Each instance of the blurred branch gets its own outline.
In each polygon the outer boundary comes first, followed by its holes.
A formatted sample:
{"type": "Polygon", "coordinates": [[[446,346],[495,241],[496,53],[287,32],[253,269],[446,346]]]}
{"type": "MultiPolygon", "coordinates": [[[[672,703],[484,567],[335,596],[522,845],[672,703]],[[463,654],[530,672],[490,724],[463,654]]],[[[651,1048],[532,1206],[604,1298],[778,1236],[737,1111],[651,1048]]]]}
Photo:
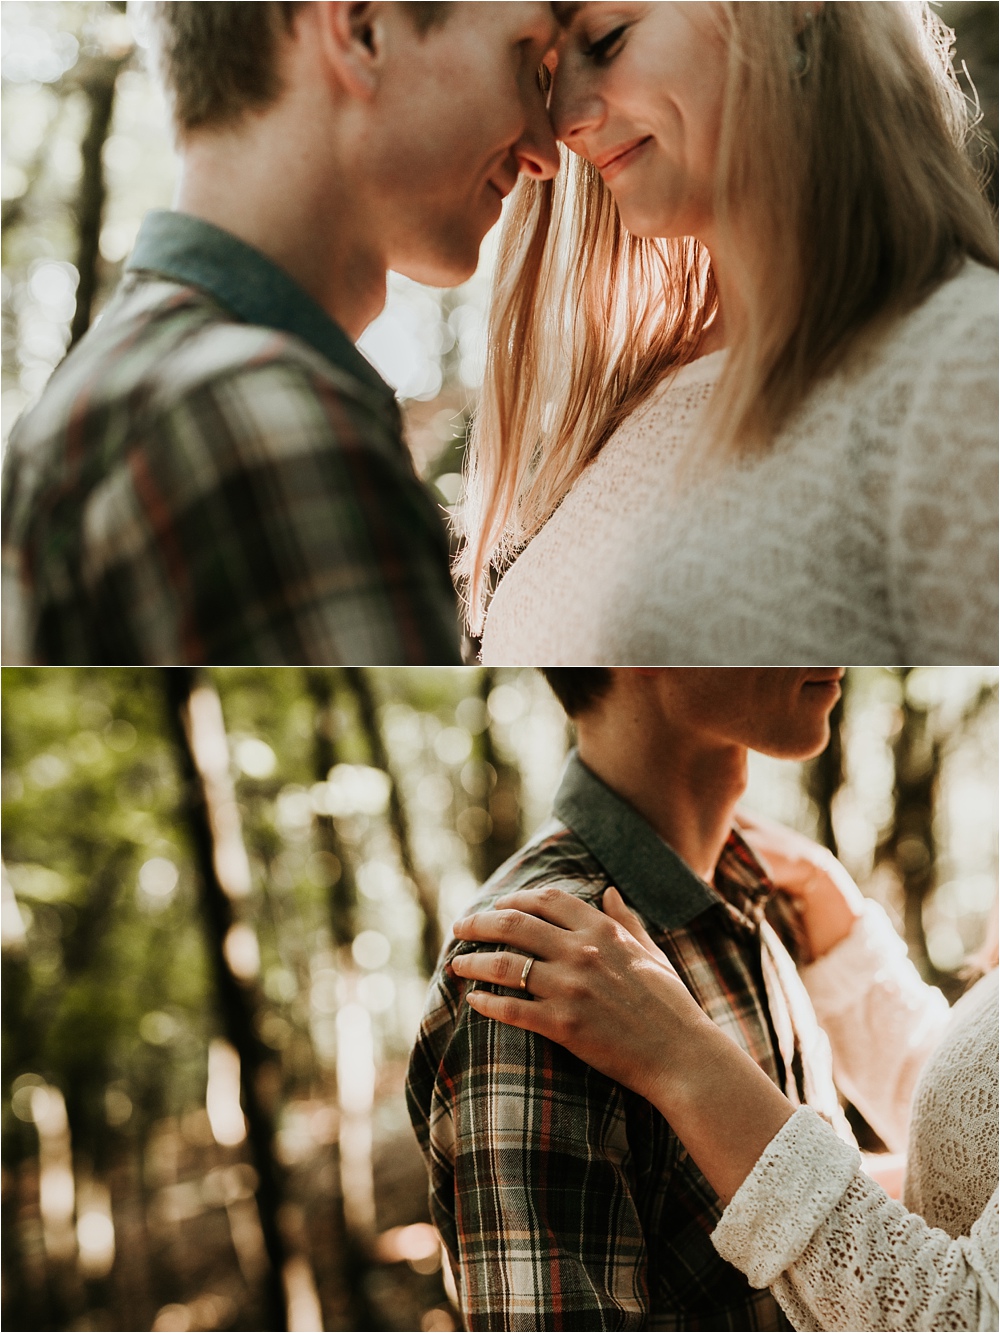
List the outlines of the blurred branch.
{"type": "Polygon", "coordinates": [[[94,58],[80,77],[80,84],[89,104],[88,127],[81,147],[82,171],[76,209],[78,236],[77,267],[79,275],[76,305],[71,327],[71,347],[81,338],[90,326],[98,283],[99,243],[106,197],[103,151],[111,126],[118,75],[130,56],[131,52],[124,55],[94,58]]]}
{"type": "MultiPolygon", "coordinates": [[[[350,1327],[359,1330],[377,1329],[379,1321],[368,1296],[366,1280],[371,1269],[370,1253],[376,1227],[372,1151],[372,1109],[365,1098],[363,1106],[356,1106],[348,1083],[361,1071],[356,1068],[366,1044],[363,1034],[351,1054],[356,1066],[348,1069],[342,1064],[350,1037],[350,1015],[342,1005],[338,1020],[338,1059],[337,1098],[340,1109],[338,1143],[341,1186],[337,1220],[344,1236],[338,1260],[350,1327]]],[[[340,868],[330,887],[331,933],[340,954],[339,965],[348,995],[353,998],[357,985],[357,970],[350,949],[357,932],[357,884],[352,862],[331,815],[315,814],[314,823],[319,850],[336,859],[340,868]]],[[[337,761],[334,675],[329,669],[306,669],[305,685],[313,704],[314,775],[316,782],[324,782],[337,761]]],[[[364,1017],[355,1004],[353,1012],[365,1028],[364,1017]]]]}
{"type": "Polygon", "coordinates": [[[254,1030],[255,1004],[250,988],[236,976],[227,957],[227,941],[236,922],[231,899],[239,892],[242,869],[238,855],[242,841],[229,771],[228,748],[217,694],[189,668],[163,668],[161,674],[185,795],[183,811],[192,845],[222,1025],[228,1041],[239,1055],[243,1110],[246,1116],[248,1140],[258,1177],[256,1200],[269,1269],[263,1276],[268,1327],[276,1331],[289,1328],[282,1277],[291,1258],[278,1220],[284,1192],[283,1174],[274,1155],[274,1120],[265,1097],[271,1066],[270,1056],[254,1030]]]}
{"type": "Polygon", "coordinates": [[[434,887],[416,865],[407,815],[401,799],[399,787],[377,720],[374,696],[366,673],[360,668],[346,667],[343,672],[356,698],[361,725],[366,737],[373,765],[386,773],[390,781],[388,818],[396,840],[402,868],[414,887],[415,895],[423,916],[421,957],[423,972],[428,978],[434,973],[442,943],[442,935],[438,918],[438,900],[434,887]]]}
{"type": "Polygon", "coordinates": [[[889,861],[900,881],[904,903],[904,931],[910,957],[927,980],[940,985],[949,979],[935,967],[929,955],[923,920],[924,904],[937,886],[937,850],[933,824],[944,742],[934,731],[931,710],[914,701],[906,687],[911,668],[897,670],[901,697],[901,722],[892,742],[894,773],[892,818],[878,839],[874,855],[874,867],[889,861]]]}
{"type": "Polygon", "coordinates": [[[951,748],[966,737],[980,723],[983,713],[991,708],[995,709],[1000,701],[1000,683],[995,681],[982,684],[976,694],[964,707],[957,723],[947,738],[948,747],[951,748]]]}
{"type": "MultiPolygon", "coordinates": [[[[493,739],[491,724],[487,724],[476,739],[477,756],[494,772],[495,781],[486,799],[489,833],[476,849],[476,872],[482,883],[518,849],[522,841],[521,806],[521,777],[518,767],[507,762],[498,752],[493,739]]],[[[479,694],[488,717],[488,699],[496,683],[495,671],[488,668],[482,671],[479,680],[479,694]]]]}
{"type": "MultiPolygon", "coordinates": [[[[314,823],[319,850],[334,858],[339,865],[339,874],[333,877],[330,886],[330,923],[332,935],[337,948],[349,948],[356,934],[357,890],[353,861],[345,849],[332,815],[315,814],[314,823]]],[[[339,758],[335,742],[334,681],[331,671],[321,668],[305,670],[305,684],[313,705],[314,781],[323,783],[339,758]]]]}

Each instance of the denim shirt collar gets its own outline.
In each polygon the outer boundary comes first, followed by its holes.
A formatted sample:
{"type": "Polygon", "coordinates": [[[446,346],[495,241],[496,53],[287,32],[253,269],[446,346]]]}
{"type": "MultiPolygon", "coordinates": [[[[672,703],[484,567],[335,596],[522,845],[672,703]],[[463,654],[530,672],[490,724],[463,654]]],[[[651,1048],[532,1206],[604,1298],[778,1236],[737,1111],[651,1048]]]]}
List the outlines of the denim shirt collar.
{"type": "Polygon", "coordinates": [[[396,410],[394,393],[326,312],[284,271],[262,253],[222,229],[187,213],[156,209],[145,216],[126,270],[147,270],[202,289],[244,323],[277,329],[301,338],[340,369],[354,376],[385,401],[386,407],[396,410]]]}
{"type": "Polygon", "coordinates": [[[672,850],[637,811],[593,773],[574,750],[570,753],[553,806],[554,815],[571,829],[606,870],[610,878],[646,919],[662,930],[677,929],[724,900],[672,850]]]}

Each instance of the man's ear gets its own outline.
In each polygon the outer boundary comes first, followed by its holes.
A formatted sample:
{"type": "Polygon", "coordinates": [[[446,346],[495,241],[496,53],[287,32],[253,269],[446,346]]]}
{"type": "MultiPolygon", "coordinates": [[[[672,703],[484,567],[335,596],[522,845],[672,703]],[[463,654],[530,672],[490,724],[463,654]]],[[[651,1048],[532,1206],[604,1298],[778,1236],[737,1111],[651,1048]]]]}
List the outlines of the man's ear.
{"type": "Polygon", "coordinates": [[[384,5],[367,0],[314,0],[315,15],[319,30],[318,34],[329,73],[348,95],[367,101],[373,97],[377,89],[382,60],[384,5]]]}

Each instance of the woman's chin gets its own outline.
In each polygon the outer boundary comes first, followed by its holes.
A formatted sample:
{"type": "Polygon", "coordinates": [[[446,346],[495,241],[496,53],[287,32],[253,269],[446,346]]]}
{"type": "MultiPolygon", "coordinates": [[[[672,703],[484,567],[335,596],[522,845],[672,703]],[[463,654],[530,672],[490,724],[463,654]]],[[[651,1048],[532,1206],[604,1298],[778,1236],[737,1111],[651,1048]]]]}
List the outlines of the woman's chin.
{"type": "Polygon", "coordinates": [[[616,201],[619,215],[622,225],[631,236],[641,239],[663,239],[677,234],[670,224],[670,220],[664,217],[662,210],[656,210],[639,205],[632,201],[616,201]]]}

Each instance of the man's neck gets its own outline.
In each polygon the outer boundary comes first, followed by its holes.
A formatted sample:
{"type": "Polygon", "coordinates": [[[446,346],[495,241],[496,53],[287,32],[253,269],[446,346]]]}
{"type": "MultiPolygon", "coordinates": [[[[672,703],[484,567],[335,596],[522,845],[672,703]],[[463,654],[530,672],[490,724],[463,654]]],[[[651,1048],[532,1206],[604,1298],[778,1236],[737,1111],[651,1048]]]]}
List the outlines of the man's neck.
{"type": "Polygon", "coordinates": [[[279,114],[249,118],[230,131],[215,130],[192,135],[182,149],[182,170],[174,207],[220,227],[255,248],[284,270],[355,340],[379,313],[385,301],[386,268],[365,218],[363,204],[330,170],[329,159],[310,151],[309,135],[294,134],[295,120],[286,125],[279,114]]]}
{"type": "Polygon", "coordinates": [[[702,878],[710,883],[732,826],[734,811],[747,783],[747,748],[740,746],[707,746],[684,734],[652,734],[625,726],[609,737],[580,725],[578,739],[580,757],[587,767],[642,815],[665,842],[702,878]]]}

